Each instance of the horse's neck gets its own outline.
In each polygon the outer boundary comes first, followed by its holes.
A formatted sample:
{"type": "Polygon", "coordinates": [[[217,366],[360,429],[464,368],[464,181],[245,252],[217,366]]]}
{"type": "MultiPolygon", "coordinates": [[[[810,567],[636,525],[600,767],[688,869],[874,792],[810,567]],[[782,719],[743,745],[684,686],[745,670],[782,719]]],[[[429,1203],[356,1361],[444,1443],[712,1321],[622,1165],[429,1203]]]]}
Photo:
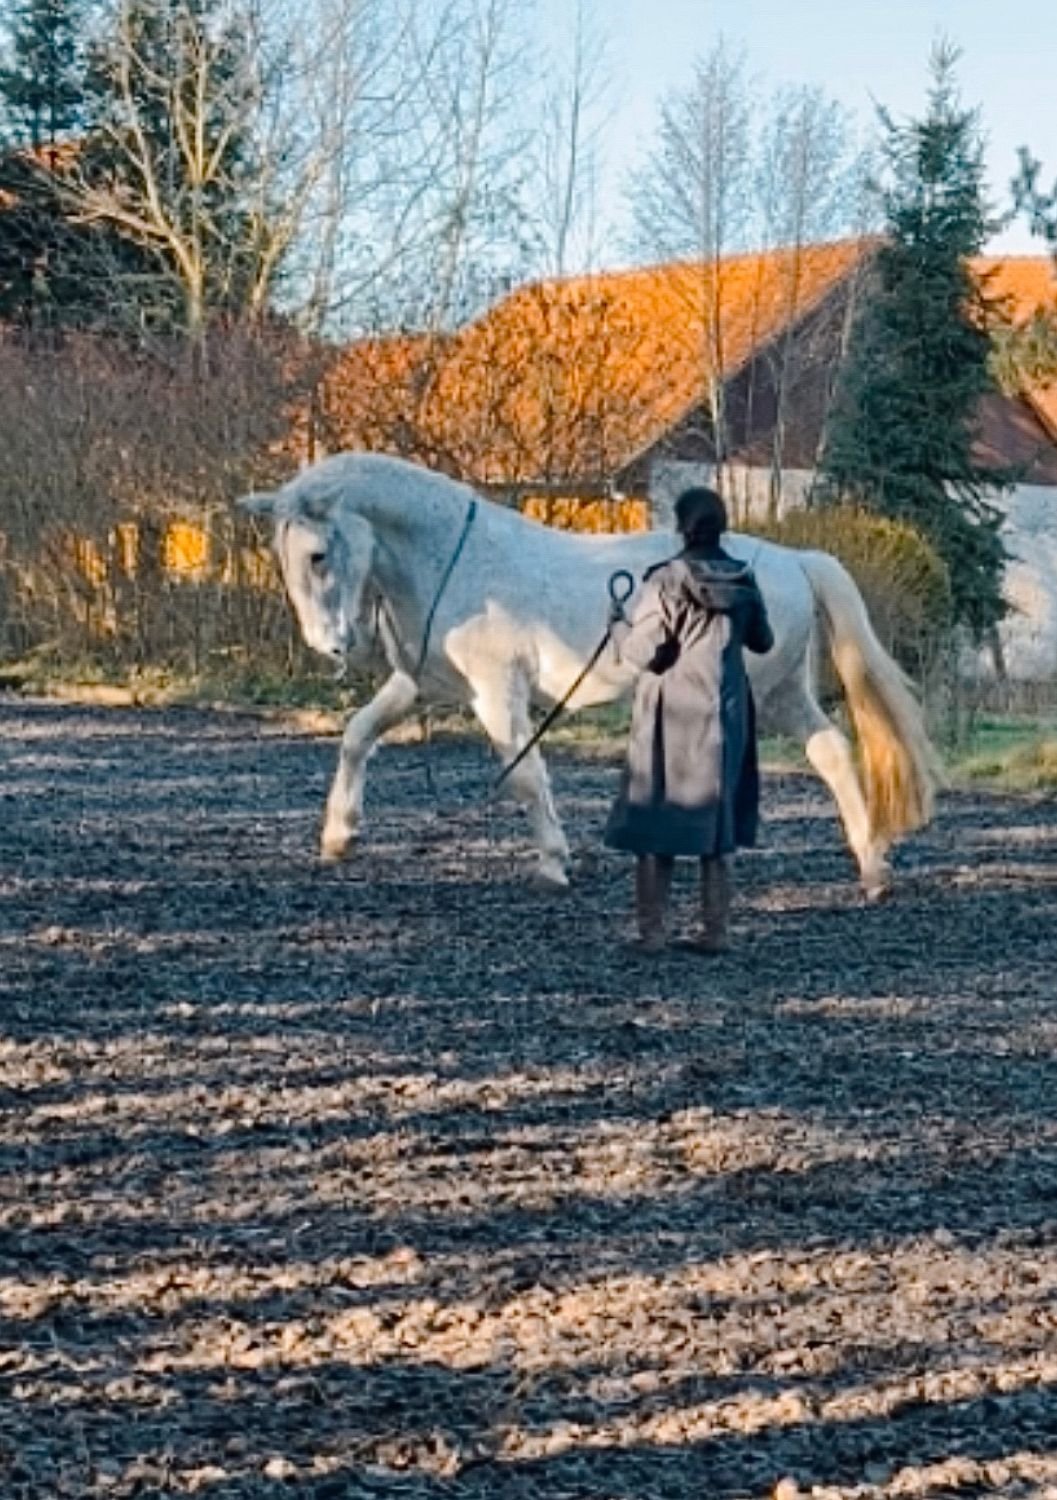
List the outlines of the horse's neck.
{"type": "Polygon", "coordinates": [[[352,511],[370,524],[379,542],[392,553],[432,556],[444,552],[448,538],[453,543],[464,522],[469,503],[475,498],[468,492],[442,490],[432,494],[427,487],[416,487],[416,491],[402,495],[387,491],[381,494],[361,493],[348,503],[352,511]]]}
{"type": "MultiPolygon", "coordinates": [[[[390,493],[357,495],[349,508],[371,526],[375,543],[370,585],[384,601],[394,623],[403,636],[419,630],[443,582],[444,574],[464,532],[471,504],[477,498],[468,492],[444,490],[436,494],[417,487],[415,492],[403,495],[390,493]]],[[[477,500],[478,514],[483,503],[477,500]]]]}

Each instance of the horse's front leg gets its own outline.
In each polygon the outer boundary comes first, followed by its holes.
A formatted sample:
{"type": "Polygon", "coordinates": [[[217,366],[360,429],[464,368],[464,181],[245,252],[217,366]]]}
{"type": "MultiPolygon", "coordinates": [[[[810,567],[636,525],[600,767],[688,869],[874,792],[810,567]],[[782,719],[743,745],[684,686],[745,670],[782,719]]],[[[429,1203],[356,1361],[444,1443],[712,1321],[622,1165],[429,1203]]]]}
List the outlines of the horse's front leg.
{"type": "Polygon", "coordinates": [[[350,717],[344,729],[336,773],[327,800],[321,839],[321,853],[324,860],[333,861],[343,858],[358,834],[362,818],[365,772],[366,763],[380,736],[407,717],[414,705],[418,695],[417,685],[409,675],[398,671],[392,674],[373,698],[350,717]]]}
{"type": "MultiPolygon", "coordinates": [[[[565,888],[568,884],[569,846],[557,815],[545,765],[538,749],[533,748],[504,782],[504,791],[526,805],[539,855],[537,878],[544,885],[565,888]]],[[[506,668],[495,676],[474,681],[473,706],[478,718],[504,764],[513,759],[531,736],[528,686],[521,671],[506,668]]]]}

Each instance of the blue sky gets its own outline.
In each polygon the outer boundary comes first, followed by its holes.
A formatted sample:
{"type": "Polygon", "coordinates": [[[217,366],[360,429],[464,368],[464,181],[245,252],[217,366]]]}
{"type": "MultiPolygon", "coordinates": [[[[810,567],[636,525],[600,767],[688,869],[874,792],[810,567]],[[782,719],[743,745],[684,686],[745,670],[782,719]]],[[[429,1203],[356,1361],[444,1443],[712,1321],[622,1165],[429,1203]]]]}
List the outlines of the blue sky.
{"type": "MultiPolygon", "coordinates": [[[[981,107],[992,193],[1006,202],[1018,146],[1026,144],[1043,160],[1047,185],[1057,177],[1057,0],[595,0],[595,13],[606,36],[616,109],[605,136],[611,195],[617,192],[623,172],[653,133],[661,94],[688,81],[694,58],[706,52],[720,35],[744,47],[750,72],[759,75],[764,94],[769,83],[818,84],[868,122],[876,99],[899,116],[919,113],[926,94],[928,56],[935,39],[944,34],[963,49],[959,75],[964,102],[981,107]]],[[[1046,247],[1019,222],[988,247],[1003,253],[1043,254],[1046,247]]],[[[560,28],[567,24],[574,0],[543,0],[546,26],[560,28]]]]}

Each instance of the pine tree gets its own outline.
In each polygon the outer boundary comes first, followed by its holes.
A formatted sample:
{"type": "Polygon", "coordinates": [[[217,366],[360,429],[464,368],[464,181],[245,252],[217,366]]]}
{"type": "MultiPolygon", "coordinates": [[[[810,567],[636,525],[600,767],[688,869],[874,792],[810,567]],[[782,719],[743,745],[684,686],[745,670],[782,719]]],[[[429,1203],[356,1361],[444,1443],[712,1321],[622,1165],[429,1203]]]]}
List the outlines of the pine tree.
{"type": "Polygon", "coordinates": [[[7,22],[8,64],[0,69],[0,115],[8,143],[38,152],[80,129],[84,116],[84,70],[81,41],[84,34],[85,0],[22,0],[13,9],[7,22]]]}
{"type": "MultiPolygon", "coordinates": [[[[1012,386],[1019,380],[1048,382],[1057,378],[1057,298],[1052,298],[1048,307],[1038,309],[1027,325],[1010,330],[1004,340],[1000,355],[999,375],[1006,374],[1012,386]]],[[[1047,241],[1057,274],[1057,179],[1048,192],[1039,185],[1043,165],[1025,148],[1021,148],[1019,174],[1012,184],[1015,206],[1027,216],[1032,233],[1047,241]]]]}
{"type": "Polygon", "coordinates": [[[21,0],[7,17],[5,63],[0,69],[0,134],[4,142],[0,160],[0,318],[27,326],[50,326],[74,319],[90,297],[84,252],[92,239],[91,232],[70,222],[62,210],[54,174],[65,143],[84,129],[86,110],[83,48],[84,0],[21,0]]]}
{"type": "Polygon", "coordinates": [[[958,54],[945,44],[932,55],[932,86],[924,119],[899,124],[882,111],[886,237],[874,260],[873,279],[852,335],[820,468],[823,497],[849,499],[914,525],[932,542],[949,567],[954,618],[982,640],[1006,611],[1001,589],[1005,558],[995,494],[1012,483],[1012,474],[981,468],[972,452],[979,401],[996,388],[989,361],[996,305],[969,267],[993,229],[985,199],[982,141],[976,112],[960,106],[953,75],[958,54]]]}
{"type": "Polygon", "coordinates": [[[1019,172],[1012,184],[1015,206],[1027,215],[1032,232],[1042,237],[1048,242],[1052,254],[1057,264],[1057,179],[1048,192],[1040,186],[1042,163],[1023,146],[1019,153],[1019,172]]]}

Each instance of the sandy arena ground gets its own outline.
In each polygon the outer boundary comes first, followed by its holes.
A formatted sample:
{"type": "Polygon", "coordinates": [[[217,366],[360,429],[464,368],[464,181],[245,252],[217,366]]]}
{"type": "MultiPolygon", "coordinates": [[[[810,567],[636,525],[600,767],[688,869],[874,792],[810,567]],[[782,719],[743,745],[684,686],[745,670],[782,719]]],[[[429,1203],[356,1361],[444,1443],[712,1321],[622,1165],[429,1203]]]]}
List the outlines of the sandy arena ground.
{"type": "Polygon", "coordinates": [[[336,746],[229,715],[95,710],[7,700],[0,709],[0,1489],[4,1500],[200,1495],[212,1500],[407,1498],[411,1500],[702,1500],[778,1496],[1057,1496],[1057,810],[1052,801],[949,794],[935,827],[900,850],[898,895],[883,907],[860,903],[828,800],[813,779],[769,778],[765,846],[741,860],[736,952],[713,962],[679,954],[651,963],[624,949],[630,866],[597,848],[615,768],[565,752],[551,759],[559,802],[584,859],[575,891],[555,897],[529,886],[524,823],[479,801],[490,765],[477,743],[389,747],[371,765],[369,830],[351,864],[322,868],[314,845],[336,746]]]}

